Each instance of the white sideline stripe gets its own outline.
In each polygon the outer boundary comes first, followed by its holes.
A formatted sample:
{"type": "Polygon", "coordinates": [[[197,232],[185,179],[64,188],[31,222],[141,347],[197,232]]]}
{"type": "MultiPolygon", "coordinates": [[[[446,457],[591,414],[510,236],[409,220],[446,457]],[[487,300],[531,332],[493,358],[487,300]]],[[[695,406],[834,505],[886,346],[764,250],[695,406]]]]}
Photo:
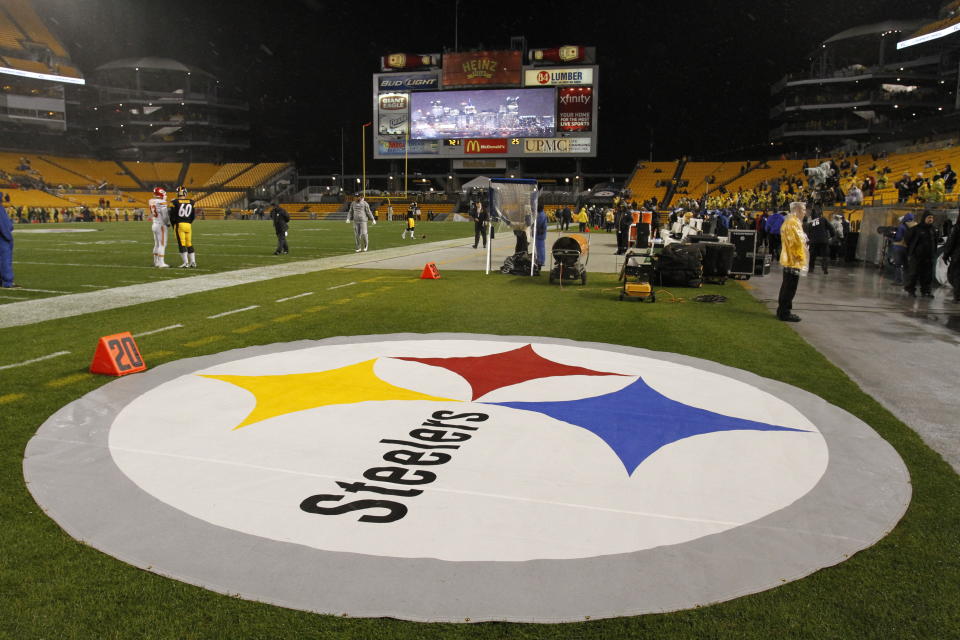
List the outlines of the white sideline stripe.
{"type": "Polygon", "coordinates": [[[20,288],[21,291],[31,292],[52,293],[57,293],[62,294],[73,293],[68,291],[50,290],[42,289],[20,288]]]}
{"type": "Polygon", "coordinates": [[[0,370],[8,369],[26,365],[45,360],[72,353],[68,351],[60,351],[54,353],[18,363],[0,366],[0,370]]]}
{"type": "Polygon", "coordinates": [[[349,283],[333,286],[326,289],[328,290],[332,290],[340,288],[349,286],[354,285],[357,283],[355,282],[351,282],[349,283]]]}
{"type": "Polygon", "coordinates": [[[139,337],[151,335],[176,328],[180,328],[185,325],[180,324],[176,324],[165,327],[149,331],[133,334],[132,333],[133,337],[139,337]]]}
{"type": "Polygon", "coordinates": [[[246,307],[242,308],[224,312],[217,314],[212,315],[207,317],[207,319],[213,319],[246,311],[258,308],[259,304],[246,307]]]}
{"type": "Polygon", "coordinates": [[[278,299],[274,302],[282,302],[299,298],[307,296],[313,295],[314,292],[308,292],[300,294],[294,296],[278,299]]]}

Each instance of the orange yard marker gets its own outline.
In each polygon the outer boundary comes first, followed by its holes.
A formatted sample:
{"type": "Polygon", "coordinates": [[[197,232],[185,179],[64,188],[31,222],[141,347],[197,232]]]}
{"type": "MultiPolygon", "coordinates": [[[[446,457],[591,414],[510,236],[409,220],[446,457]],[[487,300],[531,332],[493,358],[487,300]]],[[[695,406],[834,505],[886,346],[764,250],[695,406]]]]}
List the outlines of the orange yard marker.
{"type": "Polygon", "coordinates": [[[145,370],[146,366],[134,339],[128,331],[103,337],[99,339],[90,367],[90,372],[107,375],[120,376],[145,370]]]}
{"type": "Polygon", "coordinates": [[[428,262],[425,266],[421,274],[420,279],[440,279],[439,270],[434,262],[428,262]]]}

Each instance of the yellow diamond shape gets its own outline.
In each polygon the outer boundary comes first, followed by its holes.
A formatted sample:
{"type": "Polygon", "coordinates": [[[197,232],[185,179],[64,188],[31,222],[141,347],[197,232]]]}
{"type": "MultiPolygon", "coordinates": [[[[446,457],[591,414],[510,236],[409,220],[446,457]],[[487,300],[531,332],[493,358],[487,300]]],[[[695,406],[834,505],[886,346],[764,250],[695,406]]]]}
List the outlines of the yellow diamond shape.
{"type": "Polygon", "coordinates": [[[285,414],[329,405],[350,404],[372,401],[409,400],[454,401],[450,399],[424,394],[390,384],[377,377],[374,371],[375,358],[367,361],[328,371],[294,374],[258,376],[226,375],[201,375],[205,377],[231,383],[252,393],[256,399],[256,407],[235,429],[285,414]]]}

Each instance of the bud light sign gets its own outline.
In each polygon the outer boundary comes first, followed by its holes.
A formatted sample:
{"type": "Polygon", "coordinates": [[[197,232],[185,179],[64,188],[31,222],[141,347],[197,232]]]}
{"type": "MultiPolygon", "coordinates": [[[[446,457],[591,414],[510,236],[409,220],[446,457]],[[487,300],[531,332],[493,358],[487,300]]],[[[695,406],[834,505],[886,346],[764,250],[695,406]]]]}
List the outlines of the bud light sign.
{"type": "Polygon", "coordinates": [[[378,92],[438,90],[439,85],[439,79],[437,73],[399,74],[392,73],[380,75],[378,81],[378,92]]]}

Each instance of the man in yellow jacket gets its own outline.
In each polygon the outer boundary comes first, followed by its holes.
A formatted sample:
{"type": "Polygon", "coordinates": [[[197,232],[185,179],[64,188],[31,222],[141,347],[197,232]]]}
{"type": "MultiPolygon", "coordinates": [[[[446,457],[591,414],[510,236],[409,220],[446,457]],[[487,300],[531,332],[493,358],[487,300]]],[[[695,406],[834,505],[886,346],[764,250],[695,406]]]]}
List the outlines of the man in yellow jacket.
{"type": "Polygon", "coordinates": [[[782,321],[789,322],[799,322],[801,318],[792,312],[792,304],[798,285],[801,271],[808,263],[807,239],[803,231],[801,220],[805,215],[806,205],[802,202],[791,202],[789,212],[781,227],[780,234],[782,247],[780,258],[783,274],[783,278],[778,299],[777,317],[782,321]]]}
{"type": "Polygon", "coordinates": [[[583,205],[577,215],[573,219],[579,224],[579,232],[582,233],[586,232],[587,227],[589,220],[587,209],[585,205],[583,205]]]}

